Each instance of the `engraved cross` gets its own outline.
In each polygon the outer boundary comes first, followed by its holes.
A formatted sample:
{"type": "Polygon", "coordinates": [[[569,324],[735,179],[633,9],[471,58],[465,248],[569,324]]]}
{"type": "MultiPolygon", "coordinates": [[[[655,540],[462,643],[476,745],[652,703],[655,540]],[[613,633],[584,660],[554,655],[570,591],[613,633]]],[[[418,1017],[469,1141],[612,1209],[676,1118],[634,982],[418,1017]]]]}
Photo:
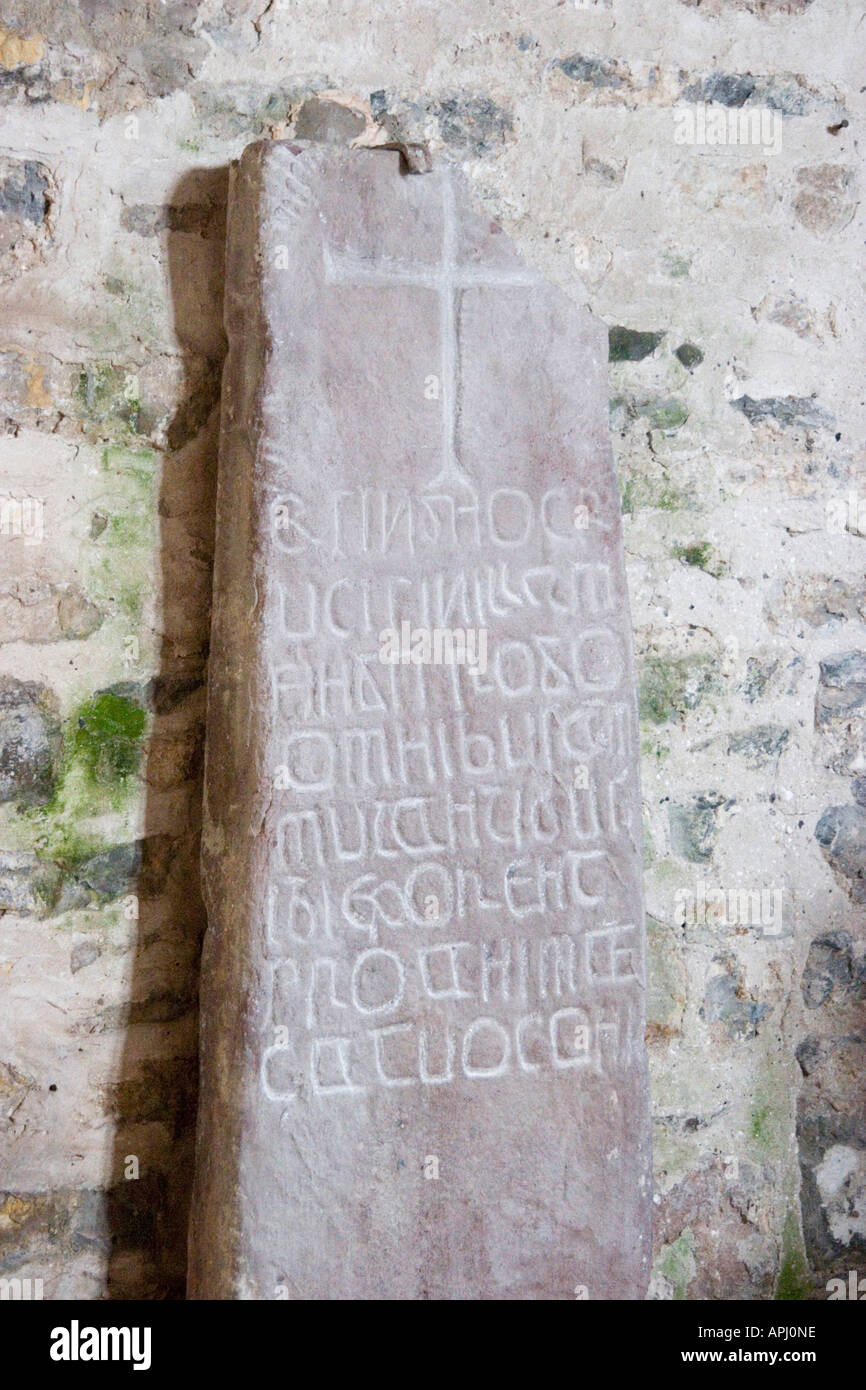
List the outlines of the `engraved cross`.
{"type": "Polygon", "coordinates": [[[453,187],[449,172],[445,170],[441,176],[442,202],[442,246],[439,264],[424,265],[386,261],[376,263],[351,253],[335,252],[326,245],[324,255],[326,276],[331,283],[358,285],[404,284],[438,291],[440,314],[442,428],[442,468],[427,487],[461,484],[472,487],[472,482],[458,460],[457,446],[460,376],[460,350],[457,324],[459,297],[464,289],[480,286],[506,287],[539,285],[541,277],[530,269],[507,270],[457,264],[457,220],[453,187]]]}

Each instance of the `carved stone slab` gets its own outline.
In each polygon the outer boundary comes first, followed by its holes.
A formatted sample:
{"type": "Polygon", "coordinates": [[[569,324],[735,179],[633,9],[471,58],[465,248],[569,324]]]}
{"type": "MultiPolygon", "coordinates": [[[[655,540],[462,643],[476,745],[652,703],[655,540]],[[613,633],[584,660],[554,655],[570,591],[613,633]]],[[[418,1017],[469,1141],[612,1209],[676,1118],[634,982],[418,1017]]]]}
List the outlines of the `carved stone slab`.
{"type": "Polygon", "coordinates": [[[635,698],[618,503],[607,435],[606,328],[526,267],[503,232],[475,209],[457,173],[404,176],[397,154],[263,143],[249,147],[235,172],[230,214],[225,375],[218,512],[218,554],[208,722],[204,865],[210,923],[203,960],[201,1118],[191,1246],[191,1297],[261,1299],[616,1299],[642,1297],[646,1285],[650,1219],[649,1119],[643,1032],[644,961],[635,698]]]}

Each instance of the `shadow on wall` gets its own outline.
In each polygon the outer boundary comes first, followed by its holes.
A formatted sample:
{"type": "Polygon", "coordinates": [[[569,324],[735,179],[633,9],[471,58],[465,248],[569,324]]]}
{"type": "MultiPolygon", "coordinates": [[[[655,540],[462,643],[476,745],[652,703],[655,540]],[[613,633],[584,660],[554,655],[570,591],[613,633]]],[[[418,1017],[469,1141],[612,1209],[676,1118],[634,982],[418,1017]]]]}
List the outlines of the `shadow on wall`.
{"type": "Polygon", "coordinates": [[[206,669],[209,637],[220,385],[225,346],[222,322],[228,168],[191,170],[175,188],[161,231],[167,241],[168,286],[184,372],[179,401],[168,428],[158,505],[161,582],[159,667],[144,694],[153,718],[144,774],[146,799],[141,859],[136,885],[138,931],[122,1057],[112,1099],[116,1126],[108,1217],[111,1246],[107,1296],[111,1299],[185,1298],[187,1222],[193,1176],[198,1058],[198,965],[205,920],[199,868],[206,669]]]}

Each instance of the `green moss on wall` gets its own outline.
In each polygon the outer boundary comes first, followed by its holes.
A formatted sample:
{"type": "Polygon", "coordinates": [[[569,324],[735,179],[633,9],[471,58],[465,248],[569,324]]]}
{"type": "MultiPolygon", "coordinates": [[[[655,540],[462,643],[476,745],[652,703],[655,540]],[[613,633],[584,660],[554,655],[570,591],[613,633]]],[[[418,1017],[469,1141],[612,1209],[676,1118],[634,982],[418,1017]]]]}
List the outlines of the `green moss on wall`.
{"type": "Polygon", "coordinates": [[[807,1298],[812,1290],[801,1238],[796,1219],[793,1213],[789,1211],[787,1215],[783,1233],[781,1260],[777,1278],[775,1298],[781,1301],[800,1301],[807,1298]]]}
{"type": "Polygon", "coordinates": [[[707,568],[712,556],[712,547],[709,542],[703,541],[684,546],[676,545],[671,549],[674,557],[682,560],[685,564],[700,568],[707,568]]]}
{"type": "Polygon", "coordinates": [[[137,771],[141,754],[141,744],[146,722],[146,711],[124,696],[107,691],[97,695],[80,707],[73,718],[71,737],[73,752],[94,782],[104,785],[116,785],[137,771]]]}
{"type": "Polygon", "coordinates": [[[640,664],[638,684],[639,719],[646,724],[661,725],[680,717],[698,705],[713,685],[712,663],[708,657],[688,657],[673,659],[652,656],[643,658],[640,664]]]}
{"type": "Polygon", "coordinates": [[[78,375],[73,388],[73,394],[84,421],[102,425],[112,422],[133,433],[137,432],[141,407],[136,375],[104,361],[87,365],[78,375]]]}
{"type": "Polygon", "coordinates": [[[681,1301],[687,1298],[688,1286],[697,1271],[694,1256],[694,1238],[691,1230],[685,1230],[676,1241],[664,1247],[658,1262],[659,1271],[672,1287],[674,1301],[681,1301]]]}
{"type": "Polygon", "coordinates": [[[691,507],[692,498],[684,491],[665,479],[633,476],[625,480],[621,489],[621,509],[624,514],[632,515],[642,509],[653,509],[672,513],[691,507]]]}
{"type": "Polygon", "coordinates": [[[97,824],[108,812],[123,812],[136,792],[149,714],[135,687],[122,686],[96,692],[73,709],[64,727],[64,755],[52,801],[21,816],[22,833],[18,843],[36,851],[43,859],[70,869],[107,849],[104,836],[97,824]]]}
{"type": "Polygon", "coordinates": [[[753,1107],[749,1117],[749,1136],[760,1148],[766,1148],[770,1140],[770,1124],[771,1110],[769,1104],[760,1104],[753,1107]]]}
{"type": "Polygon", "coordinates": [[[88,597],[103,610],[121,617],[129,628],[134,629],[139,623],[156,540],[156,457],[153,451],[108,445],[101,452],[102,470],[111,477],[113,505],[106,504],[106,523],[95,534],[94,557],[88,574],[87,587],[88,597]]]}

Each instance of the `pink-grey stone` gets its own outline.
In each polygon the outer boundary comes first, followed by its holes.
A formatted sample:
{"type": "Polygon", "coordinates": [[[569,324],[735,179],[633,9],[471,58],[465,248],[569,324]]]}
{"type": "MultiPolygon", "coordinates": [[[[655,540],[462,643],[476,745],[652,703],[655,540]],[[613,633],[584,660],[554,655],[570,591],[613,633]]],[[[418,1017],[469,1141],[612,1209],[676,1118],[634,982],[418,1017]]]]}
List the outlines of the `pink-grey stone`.
{"type": "Polygon", "coordinates": [[[202,1085],[188,1289],[194,1299],[622,1299],[643,1297],[648,1272],[651,1187],[644,1026],[644,951],[635,698],[618,503],[607,433],[606,328],[529,269],[501,230],[477,210],[456,171],[407,177],[396,153],[262,142],[247,149],[234,173],[230,204],[226,321],[230,347],[224,382],[205,799],[204,870],[209,920],[202,974],[202,1085]]]}

